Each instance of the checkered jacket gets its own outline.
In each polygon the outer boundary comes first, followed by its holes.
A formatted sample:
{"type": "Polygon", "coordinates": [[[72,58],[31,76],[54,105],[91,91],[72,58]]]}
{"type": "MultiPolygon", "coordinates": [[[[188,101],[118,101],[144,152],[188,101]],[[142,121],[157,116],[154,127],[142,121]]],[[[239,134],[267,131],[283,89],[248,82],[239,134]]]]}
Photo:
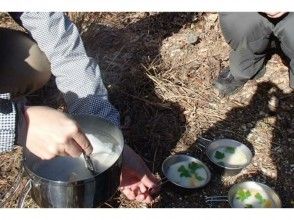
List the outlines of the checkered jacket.
{"type": "MultiPolygon", "coordinates": [[[[95,60],[87,55],[82,41],[77,28],[63,13],[51,13],[47,12],[37,13],[23,12],[25,13],[11,13],[15,20],[23,26],[37,43],[41,50],[45,53],[51,64],[51,69],[52,73],[56,78],[56,83],[58,88],[63,94],[70,114],[92,114],[105,119],[119,126],[119,113],[111,104],[108,99],[108,94],[101,77],[100,69],[95,60]]],[[[12,150],[15,143],[16,135],[17,115],[16,104],[11,101],[9,94],[0,94],[0,152],[12,150]]]]}

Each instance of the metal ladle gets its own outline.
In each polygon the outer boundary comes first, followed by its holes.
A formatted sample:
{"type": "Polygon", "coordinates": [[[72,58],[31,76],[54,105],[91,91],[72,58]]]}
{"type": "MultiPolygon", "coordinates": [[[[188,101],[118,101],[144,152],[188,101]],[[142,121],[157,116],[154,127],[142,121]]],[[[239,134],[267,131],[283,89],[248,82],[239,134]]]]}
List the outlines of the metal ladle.
{"type": "Polygon", "coordinates": [[[89,155],[86,155],[86,154],[84,151],[83,154],[86,164],[88,170],[94,175],[98,174],[97,173],[95,170],[93,162],[89,155]]]}

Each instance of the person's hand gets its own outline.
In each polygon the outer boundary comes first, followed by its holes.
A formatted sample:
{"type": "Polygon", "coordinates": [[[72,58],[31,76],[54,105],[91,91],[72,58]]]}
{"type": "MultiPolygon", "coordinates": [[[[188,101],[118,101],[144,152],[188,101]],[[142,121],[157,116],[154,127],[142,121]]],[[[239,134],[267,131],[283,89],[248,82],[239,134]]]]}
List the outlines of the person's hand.
{"type": "Polygon", "coordinates": [[[286,12],[265,12],[268,17],[273,18],[278,18],[284,15],[286,12]]]}
{"type": "Polygon", "coordinates": [[[144,162],[131,148],[125,145],[123,156],[123,163],[122,170],[120,187],[120,191],[130,200],[135,200],[140,202],[149,203],[153,201],[152,195],[159,190],[158,186],[159,180],[153,175],[144,162]]]}
{"type": "Polygon", "coordinates": [[[28,106],[30,107],[25,107],[24,111],[25,119],[27,124],[26,147],[33,153],[39,157],[43,159],[51,159],[58,155],[61,156],[67,156],[78,157],[84,151],[87,155],[91,153],[93,149],[89,141],[85,135],[81,130],[76,122],[67,115],[66,114],[52,108],[47,107],[35,106],[28,106]]]}

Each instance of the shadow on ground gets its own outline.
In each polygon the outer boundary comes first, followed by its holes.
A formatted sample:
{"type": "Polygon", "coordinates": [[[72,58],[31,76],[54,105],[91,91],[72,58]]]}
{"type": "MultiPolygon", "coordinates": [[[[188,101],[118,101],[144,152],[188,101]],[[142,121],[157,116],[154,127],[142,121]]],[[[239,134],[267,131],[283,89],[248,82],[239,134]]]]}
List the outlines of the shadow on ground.
{"type": "MultiPolygon", "coordinates": [[[[257,125],[260,121],[270,117],[275,117],[275,123],[272,127],[272,135],[270,153],[270,157],[277,170],[277,174],[276,177],[272,177],[265,174],[259,170],[255,172],[240,176],[235,183],[247,180],[253,180],[264,183],[274,188],[280,196],[282,201],[283,207],[292,207],[290,201],[294,198],[293,189],[293,181],[289,181],[289,178],[294,179],[291,175],[291,169],[290,164],[293,164],[294,160],[293,137],[293,133],[288,132],[293,126],[293,118],[294,116],[290,106],[293,101],[293,93],[287,95],[274,84],[270,82],[263,82],[258,84],[256,92],[247,106],[234,108],[226,114],[226,119],[218,122],[202,134],[202,136],[210,139],[229,138],[235,139],[245,144],[254,152],[256,147],[247,140],[250,133],[257,125]]],[[[221,194],[216,190],[219,182],[217,181],[210,184],[209,190],[212,195],[216,195],[221,194]]],[[[209,163],[208,159],[204,159],[205,162],[209,163]]],[[[197,141],[194,146],[197,147],[197,141]]],[[[219,176],[215,176],[215,178],[220,178],[219,176]]],[[[261,152],[263,149],[259,149],[261,152]]]]}
{"type": "MultiPolygon", "coordinates": [[[[191,23],[197,13],[159,13],[157,14],[148,16],[134,23],[131,23],[122,28],[116,28],[94,23],[89,27],[87,32],[82,35],[86,43],[86,47],[90,54],[98,59],[109,91],[109,95],[112,102],[120,111],[122,128],[126,142],[144,159],[150,169],[155,173],[161,174],[161,163],[170,153],[175,146],[185,130],[185,118],[179,104],[160,99],[154,90],[154,84],[150,78],[146,75],[146,68],[155,67],[161,62],[160,51],[161,46],[164,39],[179,31],[185,25],[191,23]]],[[[114,207],[120,206],[114,202],[110,200],[110,204],[114,207]]]]}

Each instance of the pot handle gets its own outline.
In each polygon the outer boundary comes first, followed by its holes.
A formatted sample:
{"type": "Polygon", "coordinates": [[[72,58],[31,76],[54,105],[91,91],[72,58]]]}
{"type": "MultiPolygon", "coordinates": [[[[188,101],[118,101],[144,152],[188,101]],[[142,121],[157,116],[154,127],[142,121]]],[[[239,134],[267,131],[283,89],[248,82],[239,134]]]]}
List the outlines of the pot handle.
{"type": "Polygon", "coordinates": [[[148,192],[152,194],[154,194],[154,190],[155,192],[157,188],[158,190],[160,187],[170,181],[168,179],[167,177],[163,177],[160,181],[158,185],[157,185],[155,189],[152,188],[148,189],[148,192]]]}
{"type": "Polygon", "coordinates": [[[22,190],[22,191],[18,200],[18,204],[17,207],[19,208],[23,208],[24,204],[24,202],[26,198],[32,187],[32,182],[30,178],[26,183],[23,189],[22,190]]]}
{"type": "Polygon", "coordinates": [[[217,202],[229,202],[228,200],[228,196],[205,196],[205,199],[206,203],[217,202]]]}
{"type": "Polygon", "coordinates": [[[214,141],[206,138],[204,138],[200,136],[199,137],[197,141],[197,145],[204,149],[205,149],[214,141]]]}

